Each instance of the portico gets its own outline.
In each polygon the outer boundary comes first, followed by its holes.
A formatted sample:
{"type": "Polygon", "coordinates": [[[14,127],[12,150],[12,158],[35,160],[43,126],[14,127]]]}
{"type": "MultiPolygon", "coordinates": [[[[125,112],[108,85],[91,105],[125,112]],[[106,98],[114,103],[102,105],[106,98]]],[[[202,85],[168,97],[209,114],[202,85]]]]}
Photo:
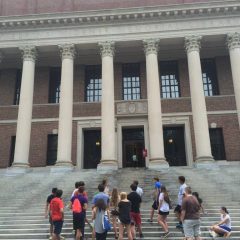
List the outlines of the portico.
{"type": "Polygon", "coordinates": [[[98,170],[115,170],[123,166],[122,128],[135,127],[144,128],[144,145],[148,153],[145,164],[148,168],[161,170],[170,167],[165,155],[163,127],[166,121],[172,126],[184,127],[184,138],[186,149],[186,164],[201,167],[214,165],[209,128],[225,128],[221,116],[231,116],[239,121],[239,71],[238,63],[240,58],[239,47],[240,38],[238,26],[239,18],[229,27],[229,21],[223,19],[221,28],[213,28],[218,23],[219,15],[231,14],[222,2],[211,7],[212,17],[211,25],[204,17],[209,13],[200,6],[191,5],[191,16],[187,16],[188,10],[178,9],[149,7],[135,13],[130,13],[127,9],[123,9],[117,14],[113,12],[109,15],[104,12],[96,17],[81,12],[73,16],[67,13],[62,17],[56,13],[50,21],[45,15],[42,19],[30,19],[29,15],[19,19],[14,19],[4,25],[7,29],[15,27],[15,32],[4,31],[0,44],[3,57],[0,69],[22,69],[20,100],[19,106],[9,109],[15,113],[2,120],[2,124],[16,124],[15,154],[13,167],[28,168],[37,146],[35,140],[37,129],[34,125],[40,124],[48,126],[43,130],[45,142],[49,134],[58,134],[56,166],[72,167],[74,164],[83,169],[83,131],[93,129],[101,130],[101,157],[98,166],[98,170]],[[221,76],[221,60],[226,64],[226,68],[229,73],[216,88],[220,89],[217,94],[209,87],[214,79],[206,74],[205,80],[210,82],[203,82],[202,59],[218,59],[217,74],[221,76]],[[59,102],[52,103],[48,102],[50,91],[55,86],[58,90],[59,102]],[[53,68],[58,68],[52,80],[54,84],[50,84],[49,72],[53,68]],[[225,90],[233,77],[233,83],[229,90],[225,90]],[[42,30],[34,31],[36,25],[42,26],[42,30]],[[27,34],[25,27],[31,29],[31,35],[27,34]],[[22,31],[22,40],[16,37],[22,31]],[[202,21],[197,20],[201,12],[202,21]],[[65,27],[59,28],[64,23],[65,27]],[[171,23],[175,17],[175,23],[171,23]],[[18,117],[13,116],[17,113],[18,117]]]}

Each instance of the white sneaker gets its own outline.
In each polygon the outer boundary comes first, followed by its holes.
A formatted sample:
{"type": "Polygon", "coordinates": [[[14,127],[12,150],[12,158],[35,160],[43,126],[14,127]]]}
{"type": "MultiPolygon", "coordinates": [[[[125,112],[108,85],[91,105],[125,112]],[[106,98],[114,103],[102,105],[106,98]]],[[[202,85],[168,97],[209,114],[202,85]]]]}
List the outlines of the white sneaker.
{"type": "Polygon", "coordinates": [[[214,238],[218,237],[218,236],[214,231],[210,230],[209,231],[210,236],[214,238]]]}

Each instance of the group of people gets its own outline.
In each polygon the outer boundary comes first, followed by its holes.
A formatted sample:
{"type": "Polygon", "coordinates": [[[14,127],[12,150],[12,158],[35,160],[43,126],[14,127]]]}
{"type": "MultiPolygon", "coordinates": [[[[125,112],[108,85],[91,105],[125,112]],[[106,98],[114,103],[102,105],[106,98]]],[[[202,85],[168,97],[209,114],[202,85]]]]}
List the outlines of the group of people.
{"type": "MultiPolygon", "coordinates": [[[[73,229],[76,240],[84,240],[84,235],[85,223],[88,224],[92,231],[92,239],[101,240],[107,239],[108,232],[112,226],[115,235],[115,239],[122,240],[126,231],[128,240],[135,240],[138,232],[140,239],[143,238],[141,214],[140,209],[142,201],[143,190],[139,185],[137,180],[132,182],[129,193],[123,192],[119,193],[117,188],[113,188],[110,193],[107,179],[104,179],[98,186],[98,191],[93,197],[91,204],[92,214],[91,219],[87,219],[86,212],[88,205],[88,195],[85,189],[85,183],[82,181],[75,183],[75,188],[69,201],[68,208],[72,210],[73,220],[73,229]]],[[[186,240],[200,240],[200,212],[204,212],[202,201],[199,197],[198,193],[192,193],[191,189],[185,182],[185,176],[179,176],[178,180],[180,185],[178,195],[178,203],[174,210],[179,221],[176,227],[183,230],[186,240]]],[[[161,237],[166,238],[170,234],[167,217],[173,205],[168,193],[166,186],[162,185],[158,177],[154,177],[154,183],[153,202],[148,222],[152,224],[154,217],[154,213],[156,210],[158,215],[157,220],[164,232],[161,237]]],[[[64,204],[61,198],[63,191],[53,187],[52,194],[47,197],[45,212],[45,216],[49,217],[50,229],[50,239],[56,240],[65,239],[61,236],[61,232],[64,220],[64,204]]],[[[210,234],[214,237],[216,236],[229,237],[231,233],[231,219],[226,208],[222,206],[221,211],[221,221],[210,228],[210,234]]]]}

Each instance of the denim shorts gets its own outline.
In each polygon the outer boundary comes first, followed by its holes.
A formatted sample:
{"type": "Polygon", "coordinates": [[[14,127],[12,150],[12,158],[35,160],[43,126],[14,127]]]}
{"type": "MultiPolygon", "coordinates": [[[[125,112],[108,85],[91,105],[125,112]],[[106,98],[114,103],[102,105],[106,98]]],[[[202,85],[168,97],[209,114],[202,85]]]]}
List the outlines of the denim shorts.
{"type": "Polygon", "coordinates": [[[59,235],[61,234],[63,223],[63,221],[53,221],[54,230],[54,234],[59,235]]]}
{"type": "Polygon", "coordinates": [[[200,235],[200,219],[187,219],[183,221],[183,228],[185,237],[199,237],[200,235]]]}

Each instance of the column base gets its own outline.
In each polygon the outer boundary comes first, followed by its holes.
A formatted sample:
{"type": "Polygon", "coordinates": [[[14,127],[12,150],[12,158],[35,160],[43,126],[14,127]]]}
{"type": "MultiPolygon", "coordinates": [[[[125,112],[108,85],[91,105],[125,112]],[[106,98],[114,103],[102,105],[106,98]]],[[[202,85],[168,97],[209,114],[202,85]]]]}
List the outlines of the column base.
{"type": "Polygon", "coordinates": [[[153,158],[155,159],[151,159],[150,158],[149,163],[148,169],[154,170],[158,170],[169,169],[169,165],[165,158],[153,158]]]}
{"type": "Polygon", "coordinates": [[[12,167],[6,169],[6,175],[10,176],[13,175],[24,174],[32,171],[31,168],[30,168],[28,163],[13,163],[12,167]]]}
{"type": "Polygon", "coordinates": [[[200,156],[202,157],[198,157],[194,163],[194,166],[197,168],[211,169],[215,168],[219,168],[219,167],[216,163],[212,156],[200,156]]]}
{"type": "Polygon", "coordinates": [[[100,160],[102,161],[98,164],[97,169],[97,171],[102,171],[109,172],[118,170],[118,164],[116,160],[100,160]]]}
{"type": "Polygon", "coordinates": [[[50,172],[53,173],[59,173],[70,172],[74,170],[74,167],[71,162],[67,162],[61,161],[63,162],[56,162],[56,164],[52,167],[51,168],[50,172]]]}

